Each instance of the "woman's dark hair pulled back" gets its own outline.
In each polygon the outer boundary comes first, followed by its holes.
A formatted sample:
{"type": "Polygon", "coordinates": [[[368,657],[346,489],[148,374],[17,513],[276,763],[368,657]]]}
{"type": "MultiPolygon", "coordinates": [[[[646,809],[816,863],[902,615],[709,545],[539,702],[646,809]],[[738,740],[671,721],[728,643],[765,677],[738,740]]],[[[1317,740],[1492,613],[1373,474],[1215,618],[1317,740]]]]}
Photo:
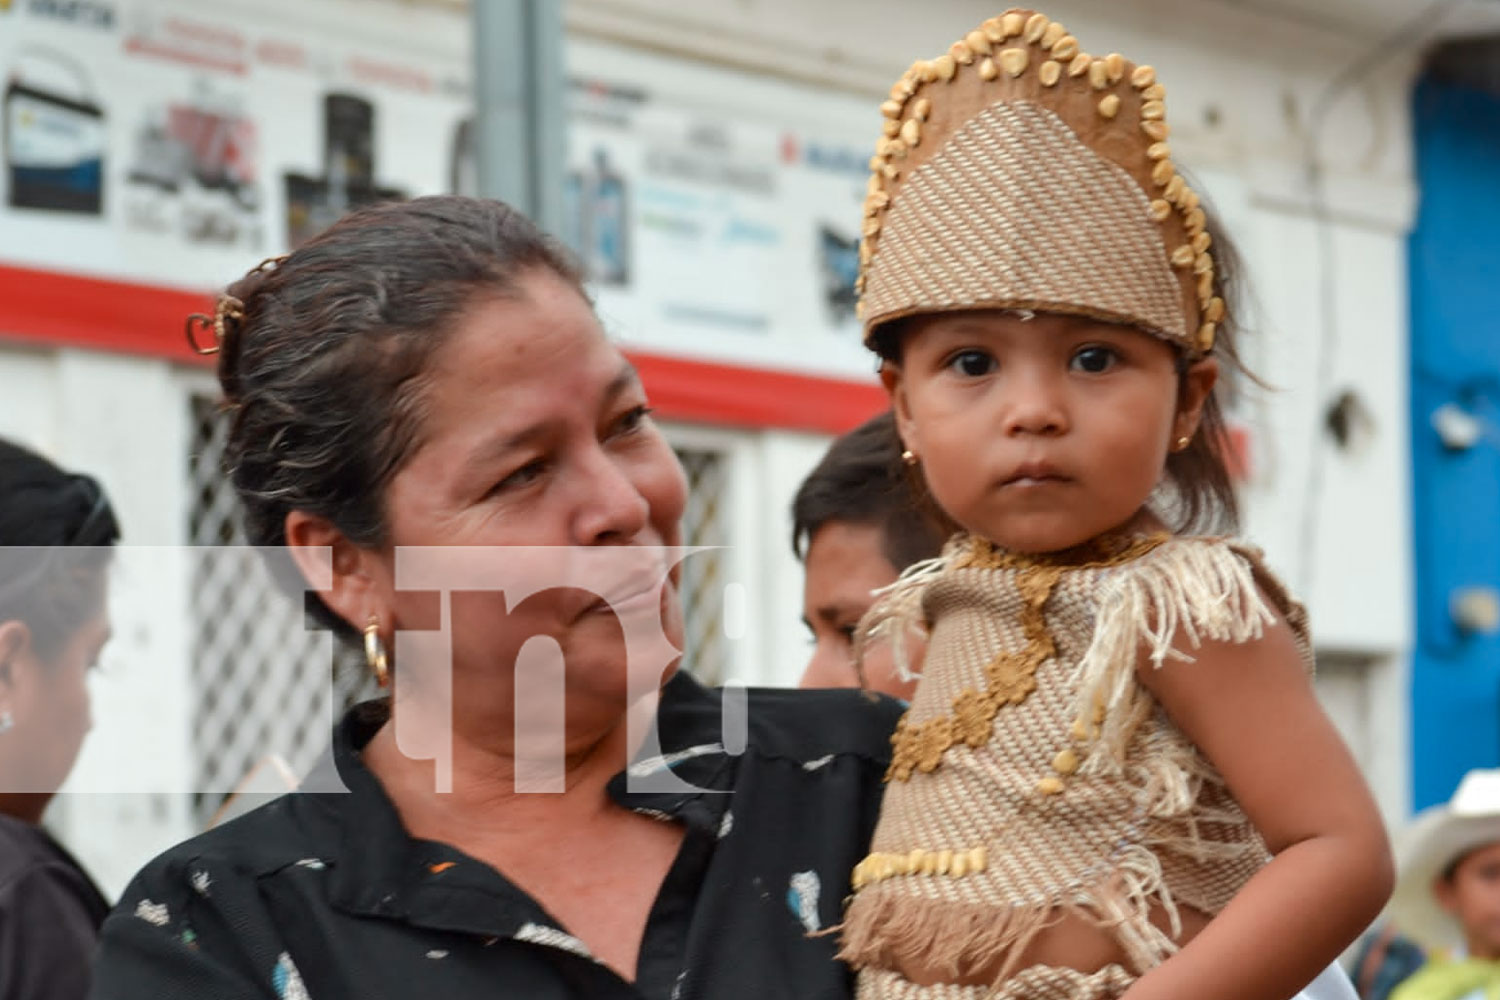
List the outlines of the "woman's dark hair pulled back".
{"type": "Polygon", "coordinates": [[[33,648],[44,661],[50,661],[80,626],[103,609],[110,548],[121,534],[113,509],[99,484],[90,476],[66,472],[33,451],[0,438],[0,621],[23,621],[29,628],[33,648]]]}
{"type": "MultiPolygon", "coordinates": [[[[459,315],[483,296],[518,296],[524,276],[542,270],[563,279],[585,297],[580,269],[566,249],[519,212],[500,202],[451,195],[364,206],[278,262],[259,267],[229,287],[218,311],[223,320],[217,372],[230,422],[224,463],[242,503],[248,540],[256,546],[283,547],[286,515],[294,509],[326,519],[355,545],[378,545],[387,538],[383,499],[390,482],[420,444],[426,370],[459,315]]],[[[347,625],[315,599],[310,607],[316,617],[347,636],[347,625]]],[[[273,560],[281,582],[300,589],[301,579],[273,560]]]]}

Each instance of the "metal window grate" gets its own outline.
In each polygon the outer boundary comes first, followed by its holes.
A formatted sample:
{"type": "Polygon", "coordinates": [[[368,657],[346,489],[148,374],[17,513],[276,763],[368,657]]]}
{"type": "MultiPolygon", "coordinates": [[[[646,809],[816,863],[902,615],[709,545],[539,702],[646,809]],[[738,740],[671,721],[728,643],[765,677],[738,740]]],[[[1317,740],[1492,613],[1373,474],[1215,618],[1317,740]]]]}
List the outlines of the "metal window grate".
{"type": "Polygon", "coordinates": [[[683,667],[708,686],[722,684],[728,674],[729,650],[722,624],[724,586],[727,581],[727,546],[729,539],[729,471],[725,455],[719,451],[679,448],[676,453],[687,475],[688,499],[682,523],[684,547],[710,547],[685,559],[682,564],[681,595],[686,632],[683,667]]]}
{"type": "MultiPolygon", "coordinates": [[[[237,497],[221,466],[228,427],[213,397],[198,395],[191,398],[192,443],[188,461],[193,498],[189,509],[189,537],[193,546],[213,546],[191,559],[193,745],[196,763],[196,810],[206,820],[234,786],[271,752],[279,755],[298,773],[304,773],[327,742],[327,721],[349,704],[372,695],[373,689],[359,653],[334,643],[326,633],[305,629],[302,609],[278,589],[260,555],[246,546],[237,497]]],[[[681,591],[686,625],[684,666],[707,685],[721,683],[727,674],[729,647],[721,625],[729,527],[729,465],[723,452],[679,447],[677,453],[688,478],[688,501],[683,520],[683,545],[710,548],[683,561],[681,591]]]]}
{"type": "Polygon", "coordinates": [[[277,587],[262,557],[247,544],[233,487],[221,470],[227,427],[213,398],[198,395],[191,399],[192,435],[188,466],[193,489],[188,533],[193,546],[209,546],[191,558],[192,682],[195,807],[201,820],[208,819],[231,790],[270,754],[276,754],[298,774],[305,773],[327,742],[330,718],[348,702],[366,694],[361,663],[346,668],[329,661],[351,658],[327,633],[306,629],[301,607],[277,587]]]}

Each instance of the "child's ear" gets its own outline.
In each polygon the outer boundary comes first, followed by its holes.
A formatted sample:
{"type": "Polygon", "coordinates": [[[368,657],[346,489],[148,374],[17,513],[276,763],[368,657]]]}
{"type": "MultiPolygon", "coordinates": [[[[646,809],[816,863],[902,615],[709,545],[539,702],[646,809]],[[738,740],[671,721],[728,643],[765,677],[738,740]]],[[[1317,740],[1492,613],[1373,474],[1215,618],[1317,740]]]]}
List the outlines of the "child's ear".
{"type": "Polygon", "coordinates": [[[1458,902],[1453,878],[1440,875],[1433,880],[1432,891],[1435,898],[1441,907],[1451,915],[1457,916],[1458,902]]]}
{"type": "Polygon", "coordinates": [[[1205,357],[1191,364],[1181,377],[1177,412],[1174,422],[1174,439],[1194,437],[1198,429],[1203,408],[1209,398],[1218,379],[1220,368],[1216,358],[1205,357]]]}
{"type": "Polygon", "coordinates": [[[915,451],[914,442],[914,424],[912,420],[901,367],[896,363],[888,360],[882,362],[879,372],[880,377],[890,397],[898,434],[905,448],[915,451]]]}

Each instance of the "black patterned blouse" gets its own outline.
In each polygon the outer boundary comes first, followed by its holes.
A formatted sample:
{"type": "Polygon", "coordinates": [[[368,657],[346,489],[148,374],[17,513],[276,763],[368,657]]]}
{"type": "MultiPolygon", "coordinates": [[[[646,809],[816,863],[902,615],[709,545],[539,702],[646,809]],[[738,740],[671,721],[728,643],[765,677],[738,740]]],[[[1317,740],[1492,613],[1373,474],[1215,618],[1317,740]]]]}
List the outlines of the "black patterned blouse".
{"type": "MultiPolygon", "coordinates": [[[[852,977],[836,960],[834,936],[815,933],[839,922],[852,868],[866,851],[877,812],[899,704],[850,691],[751,690],[748,732],[739,741],[721,725],[721,696],[680,673],[665,687],[658,717],[661,753],[637,761],[627,772],[637,778],[670,772],[683,780],[677,789],[642,791],[617,774],[609,791],[620,805],[685,826],[686,836],[648,917],[635,982],[624,981],[502,873],[446,844],[411,838],[359,753],[383,721],[383,706],[370,702],[351,711],[336,728],[330,761],[349,792],[292,794],[167,852],[139,873],[106,923],[92,996],[98,1000],[413,998],[715,998],[841,998],[851,996],[852,977]]],[[[577,859],[580,865],[609,863],[596,857],[577,859]]]]}

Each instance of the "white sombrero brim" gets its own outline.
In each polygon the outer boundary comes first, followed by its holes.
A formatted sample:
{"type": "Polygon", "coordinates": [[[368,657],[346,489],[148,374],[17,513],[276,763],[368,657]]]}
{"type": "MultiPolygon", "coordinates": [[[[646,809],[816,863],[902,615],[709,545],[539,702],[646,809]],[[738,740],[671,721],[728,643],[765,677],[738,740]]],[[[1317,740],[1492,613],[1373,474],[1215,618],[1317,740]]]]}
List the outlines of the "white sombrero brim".
{"type": "Polygon", "coordinates": [[[1397,929],[1414,938],[1425,948],[1449,948],[1464,944],[1461,926],[1437,901],[1434,890],[1435,883],[1447,866],[1468,852],[1491,843],[1500,843],[1500,811],[1458,815],[1449,804],[1423,810],[1398,841],[1398,881],[1387,912],[1397,929]]]}

